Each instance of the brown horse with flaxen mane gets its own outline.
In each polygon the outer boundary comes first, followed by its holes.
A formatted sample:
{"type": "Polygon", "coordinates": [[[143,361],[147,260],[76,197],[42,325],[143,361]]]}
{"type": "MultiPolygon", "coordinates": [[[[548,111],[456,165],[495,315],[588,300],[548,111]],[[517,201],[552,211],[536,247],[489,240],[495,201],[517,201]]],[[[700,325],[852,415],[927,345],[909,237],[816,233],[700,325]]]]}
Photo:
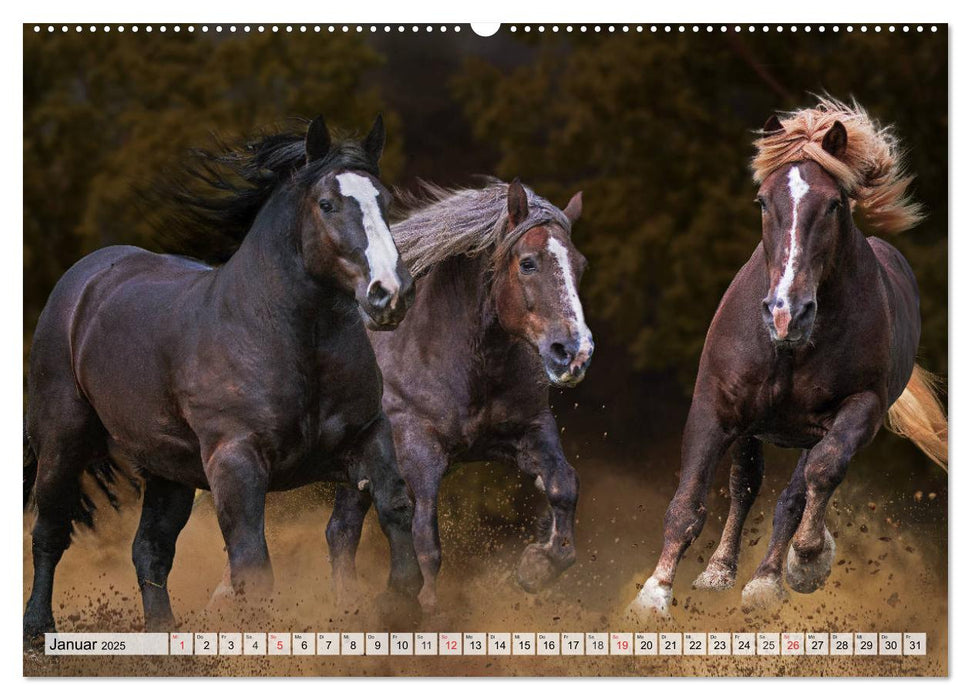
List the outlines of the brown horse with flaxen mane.
{"type": "Polygon", "coordinates": [[[762,442],[803,450],[798,464],[777,505],[768,552],[741,596],[748,607],[768,607],[787,599],[781,576],[784,558],[789,586],[805,594],[818,589],[829,575],[836,543],[823,522],[827,504],[846,473],[851,457],[872,440],[886,417],[890,429],[908,438],[943,468],[947,461],[947,419],[937,396],[934,377],[915,363],[920,333],[919,299],[916,278],[904,257],[882,238],[866,237],[854,223],[854,210],[875,230],[889,235],[909,229],[922,219],[919,207],[909,201],[906,190],[913,178],[904,173],[897,139],[860,109],[825,97],[817,107],[771,117],[761,131],[752,165],[762,214],[762,242],[728,288],[709,328],[683,437],[681,482],[665,515],[663,547],[657,566],[628,610],[636,620],[651,612],[668,615],[676,566],[690,543],[701,533],[706,517],[706,497],[716,465],[731,447],[730,509],[719,546],[694,586],[719,591],[734,586],[744,520],[759,491],[763,474],[762,442]]]}

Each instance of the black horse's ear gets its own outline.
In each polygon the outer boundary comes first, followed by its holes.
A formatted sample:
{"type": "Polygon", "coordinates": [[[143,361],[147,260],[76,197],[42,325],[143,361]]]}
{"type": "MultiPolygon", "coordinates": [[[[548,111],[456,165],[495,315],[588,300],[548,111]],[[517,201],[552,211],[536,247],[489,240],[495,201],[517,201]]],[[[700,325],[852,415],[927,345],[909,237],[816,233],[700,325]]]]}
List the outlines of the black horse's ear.
{"type": "Polygon", "coordinates": [[[309,163],[319,160],[326,156],[331,146],[331,141],[328,129],[321,115],[317,115],[311,122],[308,129],[305,141],[306,161],[309,163]]]}
{"type": "Polygon", "coordinates": [[[762,132],[765,134],[769,134],[774,133],[783,129],[781,122],[776,114],[772,114],[766,121],[762,128],[762,132]]]}
{"type": "Polygon", "coordinates": [[[363,146],[367,154],[374,164],[377,165],[382,155],[384,149],[386,137],[385,129],[382,115],[379,113],[376,118],[372,127],[369,133],[363,142],[363,146]]]}
{"type": "Polygon", "coordinates": [[[836,121],[824,136],[821,145],[824,151],[836,158],[840,158],[845,154],[848,139],[846,128],[840,121],[836,121]]]}
{"type": "Polygon", "coordinates": [[[582,210],[582,191],[577,191],[573,196],[567,205],[563,210],[563,212],[571,223],[575,223],[580,217],[582,210]]]}
{"type": "Polygon", "coordinates": [[[527,194],[518,177],[509,184],[507,196],[508,215],[510,222],[513,227],[517,226],[526,220],[529,212],[527,194]]]}

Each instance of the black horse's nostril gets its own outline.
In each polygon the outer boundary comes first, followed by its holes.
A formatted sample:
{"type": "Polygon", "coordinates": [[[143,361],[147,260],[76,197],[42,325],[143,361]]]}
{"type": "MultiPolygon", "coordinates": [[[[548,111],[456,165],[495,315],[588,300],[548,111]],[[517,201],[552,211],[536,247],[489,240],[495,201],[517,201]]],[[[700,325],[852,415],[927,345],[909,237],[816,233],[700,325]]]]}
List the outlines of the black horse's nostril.
{"type": "Polygon", "coordinates": [[[367,298],[372,307],[378,310],[382,310],[387,307],[393,295],[379,282],[375,281],[370,286],[367,294],[367,298]]]}

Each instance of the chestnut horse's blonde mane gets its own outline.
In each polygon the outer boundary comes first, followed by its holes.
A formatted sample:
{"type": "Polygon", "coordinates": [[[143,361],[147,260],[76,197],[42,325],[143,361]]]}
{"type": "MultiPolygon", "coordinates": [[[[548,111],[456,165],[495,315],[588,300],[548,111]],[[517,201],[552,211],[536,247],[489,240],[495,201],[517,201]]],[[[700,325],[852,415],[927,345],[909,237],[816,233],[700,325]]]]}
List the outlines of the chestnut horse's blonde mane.
{"type": "Polygon", "coordinates": [[[775,131],[762,131],[755,144],[758,150],[751,163],[754,179],[759,184],[772,172],[785,164],[805,160],[813,160],[833,177],[848,194],[870,228],[881,233],[896,233],[912,228],[923,218],[920,206],[910,200],[907,189],[914,177],[904,172],[903,157],[897,137],[889,127],[880,127],[855,100],[851,106],[825,95],[816,107],[793,111],[779,116],[782,128],[775,131]],[[825,135],[836,122],[841,122],[847,133],[847,145],[844,154],[838,159],[823,149],[822,142],[825,135]]]}
{"type": "Polygon", "coordinates": [[[484,254],[491,255],[490,266],[496,266],[522,236],[531,228],[553,222],[569,234],[572,224],[562,211],[524,185],[528,203],[528,213],[524,221],[513,227],[509,226],[507,197],[509,185],[491,177],[481,189],[449,189],[422,182],[418,195],[397,192],[397,198],[407,210],[402,220],[392,224],[391,232],[402,259],[414,277],[420,276],[439,263],[458,255],[473,257],[484,254]]]}

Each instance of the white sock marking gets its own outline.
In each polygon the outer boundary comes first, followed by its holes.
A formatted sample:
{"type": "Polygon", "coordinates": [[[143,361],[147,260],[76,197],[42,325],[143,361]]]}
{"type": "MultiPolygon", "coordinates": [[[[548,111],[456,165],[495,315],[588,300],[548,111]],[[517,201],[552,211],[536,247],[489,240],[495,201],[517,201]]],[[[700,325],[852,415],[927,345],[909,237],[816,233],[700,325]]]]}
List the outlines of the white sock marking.
{"type": "Polygon", "coordinates": [[[798,164],[790,169],[788,176],[788,183],[792,204],[792,221],[789,236],[789,247],[785,270],[780,280],[776,293],[776,298],[783,300],[787,308],[792,308],[788,296],[789,290],[794,280],[796,263],[796,259],[801,251],[797,237],[798,213],[799,204],[804,195],[809,191],[809,185],[802,179],[798,164]]]}
{"type": "Polygon", "coordinates": [[[367,236],[368,244],[365,250],[365,254],[370,270],[371,280],[380,282],[385,289],[393,294],[397,292],[399,284],[396,272],[398,253],[385,220],[381,214],[377,199],[379,193],[368,178],[354,173],[341,173],[336,177],[342,195],[356,200],[362,212],[364,228],[367,236]]]}
{"type": "Polygon", "coordinates": [[[589,354],[592,348],[592,335],[585,322],[583,309],[578,294],[566,247],[554,236],[549,235],[547,247],[560,269],[563,278],[567,301],[574,318],[575,327],[580,337],[580,343],[578,354],[589,354]]]}

